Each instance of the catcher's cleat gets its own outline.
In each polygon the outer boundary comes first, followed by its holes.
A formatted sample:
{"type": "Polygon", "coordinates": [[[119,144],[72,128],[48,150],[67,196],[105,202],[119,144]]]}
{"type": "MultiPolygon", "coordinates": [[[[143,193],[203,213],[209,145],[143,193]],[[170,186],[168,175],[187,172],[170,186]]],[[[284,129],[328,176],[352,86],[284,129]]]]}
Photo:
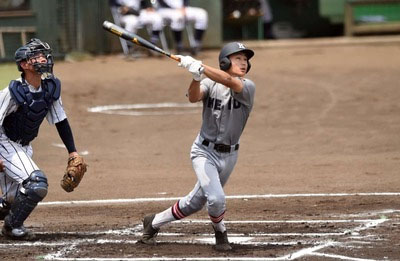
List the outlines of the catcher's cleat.
{"type": "Polygon", "coordinates": [[[3,226],[2,231],[3,236],[9,239],[16,240],[34,240],[35,238],[34,234],[33,234],[29,231],[23,226],[15,228],[13,228],[10,226],[5,222],[3,226]]]}
{"type": "Polygon", "coordinates": [[[223,232],[217,231],[215,231],[215,235],[216,243],[214,247],[215,250],[220,251],[227,251],[232,250],[232,248],[229,243],[227,235],[227,231],[223,232]]]}
{"type": "Polygon", "coordinates": [[[144,217],[143,222],[143,233],[142,238],[138,241],[141,243],[143,243],[149,245],[155,245],[156,243],[155,239],[159,231],[159,227],[158,229],[153,228],[152,225],[152,221],[154,220],[155,214],[152,215],[144,217]]]}

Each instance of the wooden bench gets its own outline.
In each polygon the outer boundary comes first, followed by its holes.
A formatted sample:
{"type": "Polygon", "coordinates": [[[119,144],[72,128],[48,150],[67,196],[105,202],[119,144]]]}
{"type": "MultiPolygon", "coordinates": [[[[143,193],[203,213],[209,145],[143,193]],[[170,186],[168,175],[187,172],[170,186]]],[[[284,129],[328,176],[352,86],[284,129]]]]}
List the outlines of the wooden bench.
{"type": "Polygon", "coordinates": [[[347,0],[345,3],[345,22],[344,20],[345,28],[345,36],[351,36],[355,34],[374,33],[396,32],[400,32],[400,20],[392,21],[384,22],[356,23],[354,13],[354,9],[361,6],[379,6],[391,4],[397,5],[396,10],[400,9],[398,7],[400,3],[400,0],[347,0]]]}
{"type": "Polygon", "coordinates": [[[27,34],[30,33],[35,33],[36,31],[36,27],[32,26],[5,26],[7,27],[0,26],[0,58],[4,58],[6,54],[5,55],[5,50],[3,38],[3,34],[6,33],[19,33],[21,38],[21,41],[22,45],[26,44],[27,40],[27,34]]]}

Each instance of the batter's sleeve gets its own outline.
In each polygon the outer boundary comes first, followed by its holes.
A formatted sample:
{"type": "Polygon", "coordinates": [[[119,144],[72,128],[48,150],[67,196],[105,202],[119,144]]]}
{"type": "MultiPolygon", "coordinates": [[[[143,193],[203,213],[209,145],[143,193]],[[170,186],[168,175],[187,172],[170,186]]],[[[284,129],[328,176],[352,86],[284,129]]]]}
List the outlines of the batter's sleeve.
{"type": "Polygon", "coordinates": [[[242,104],[250,108],[252,108],[254,101],[255,90],[255,86],[254,82],[248,79],[242,79],[243,87],[242,91],[239,93],[232,91],[233,93],[233,97],[242,104]]]}
{"type": "Polygon", "coordinates": [[[46,116],[46,118],[50,125],[51,124],[55,124],[62,121],[67,118],[66,114],[63,107],[61,97],[57,100],[53,101],[52,105],[50,106],[49,111],[46,116]]]}

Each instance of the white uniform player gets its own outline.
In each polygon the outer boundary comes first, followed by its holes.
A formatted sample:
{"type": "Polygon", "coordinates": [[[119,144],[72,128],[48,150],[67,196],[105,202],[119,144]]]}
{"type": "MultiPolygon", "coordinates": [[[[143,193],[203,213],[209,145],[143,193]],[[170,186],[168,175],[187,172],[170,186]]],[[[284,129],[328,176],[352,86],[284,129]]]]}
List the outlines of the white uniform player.
{"type": "Polygon", "coordinates": [[[205,204],[215,232],[216,241],[215,250],[225,251],[231,249],[224,223],[225,207],[225,195],[223,189],[237,161],[240,137],[243,131],[253,106],[255,90],[255,85],[251,80],[243,78],[250,68],[249,59],[254,55],[253,51],[247,48],[241,43],[233,42],[224,46],[221,51],[219,57],[220,70],[203,64],[189,56],[178,56],[181,60],[179,66],[186,68],[193,74],[193,80],[190,85],[188,95],[190,102],[203,101],[203,120],[200,132],[194,142],[191,149],[191,155],[192,164],[198,180],[193,190],[186,196],[164,211],[154,215],[146,216],[143,221],[144,230],[141,242],[147,244],[155,244],[155,238],[161,226],[175,220],[184,218],[202,209],[205,204]],[[208,77],[200,81],[203,74],[208,77]]]}
{"type": "Polygon", "coordinates": [[[38,204],[47,194],[48,185],[46,176],[32,159],[33,150],[30,143],[38,134],[41,123],[46,118],[49,123],[56,125],[58,132],[66,147],[70,156],[78,155],[75,148],[72,132],[62,105],[61,96],[61,82],[52,75],[53,62],[50,46],[38,39],[33,39],[17,50],[15,56],[18,68],[22,73],[19,79],[10,82],[9,86],[0,92],[0,186],[3,194],[0,200],[0,220],[4,220],[2,234],[11,239],[32,239],[33,235],[22,225],[38,204]]]}
{"type": "Polygon", "coordinates": [[[120,21],[124,26],[126,30],[131,32],[136,33],[138,29],[142,28],[145,26],[151,26],[152,32],[151,38],[150,40],[153,44],[157,44],[159,40],[159,36],[160,32],[163,28],[163,20],[159,13],[156,11],[148,1],[138,0],[112,0],[109,5],[118,7],[120,15],[120,21]]]}
{"type": "Polygon", "coordinates": [[[192,46],[192,55],[196,55],[199,51],[201,47],[202,43],[202,39],[205,32],[208,26],[208,15],[207,11],[201,8],[189,6],[188,0],[158,0],[158,11],[165,21],[166,24],[169,24],[173,32],[176,45],[177,53],[181,52],[183,48],[182,37],[182,33],[187,23],[193,23],[195,31],[194,34],[194,46],[192,46]]]}

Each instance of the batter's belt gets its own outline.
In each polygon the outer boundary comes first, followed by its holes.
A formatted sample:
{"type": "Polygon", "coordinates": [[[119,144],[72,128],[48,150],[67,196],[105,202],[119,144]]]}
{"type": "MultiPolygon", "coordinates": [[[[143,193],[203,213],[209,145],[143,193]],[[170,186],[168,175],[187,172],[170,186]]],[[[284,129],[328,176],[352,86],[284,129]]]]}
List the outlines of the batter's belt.
{"type": "MultiPolygon", "coordinates": [[[[210,141],[204,138],[201,144],[207,147],[211,147],[212,148],[216,151],[222,153],[230,153],[239,149],[239,144],[234,145],[216,144],[215,144],[210,141]]],[[[201,136],[200,138],[202,138],[201,136]]]]}

